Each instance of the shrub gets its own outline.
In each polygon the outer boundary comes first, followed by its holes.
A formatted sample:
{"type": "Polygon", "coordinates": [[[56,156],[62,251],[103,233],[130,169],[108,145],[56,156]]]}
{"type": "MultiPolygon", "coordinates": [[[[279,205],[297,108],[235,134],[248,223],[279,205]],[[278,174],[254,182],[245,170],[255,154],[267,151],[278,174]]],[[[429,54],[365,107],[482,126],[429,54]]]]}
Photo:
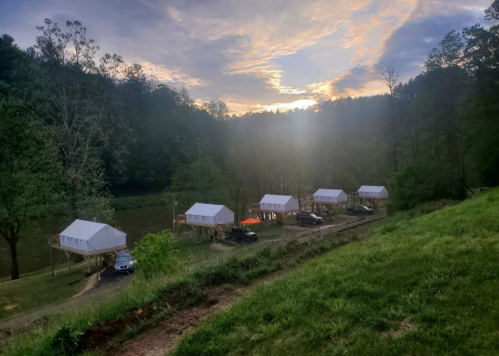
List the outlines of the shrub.
{"type": "Polygon", "coordinates": [[[134,254],[137,260],[137,269],[142,276],[148,279],[158,275],[168,275],[177,271],[180,265],[175,237],[171,231],[167,230],[154,234],[151,233],[144,236],[135,247],[134,254]]]}
{"type": "Polygon", "coordinates": [[[52,354],[59,356],[74,355],[78,353],[78,341],[82,333],[74,330],[68,326],[62,326],[53,337],[51,343],[50,343],[52,354]]]}
{"type": "Polygon", "coordinates": [[[450,169],[444,162],[425,162],[415,161],[396,173],[390,183],[391,201],[387,212],[392,213],[397,211],[410,209],[424,202],[441,199],[452,198],[454,193],[452,187],[455,186],[450,169]]]}

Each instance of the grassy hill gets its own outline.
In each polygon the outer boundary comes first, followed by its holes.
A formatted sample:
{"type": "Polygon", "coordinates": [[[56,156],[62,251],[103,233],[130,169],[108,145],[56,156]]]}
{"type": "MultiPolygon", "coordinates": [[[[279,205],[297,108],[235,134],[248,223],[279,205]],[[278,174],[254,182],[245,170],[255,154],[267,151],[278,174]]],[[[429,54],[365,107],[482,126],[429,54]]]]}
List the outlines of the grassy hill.
{"type": "Polygon", "coordinates": [[[274,281],[262,286],[231,309],[207,320],[182,342],[175,355],[421,355],[439,354],[454,355],[499,355],[499,189],[494,189],[480,194],[465,202],[416,218],[382,226],[376,230],[369,239],[337,249],[274,281]]]}

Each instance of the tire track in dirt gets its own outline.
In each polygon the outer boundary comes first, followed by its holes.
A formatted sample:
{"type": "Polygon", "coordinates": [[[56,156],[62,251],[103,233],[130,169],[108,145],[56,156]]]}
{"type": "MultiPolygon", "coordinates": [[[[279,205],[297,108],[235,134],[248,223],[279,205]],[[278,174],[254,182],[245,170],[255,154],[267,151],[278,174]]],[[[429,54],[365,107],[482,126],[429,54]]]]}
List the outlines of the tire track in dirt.
{"type": "MultiPolygon", "coordinates": [[[[275,279],[288,272],[297,268],[297,266],[289,267],[263,277],[254,280],[252,284],[245,286],[225,285],[218,287],[213,287],[208,290],[209,297],[208,301],[200,305],[179,311],[165,320],[117,346],[105,353],[108,356],[159,356],[168,355],[176,349],[183,337],[191,331],[206,317],[217,312],[228,309],[240,299],[247,295],[257,286],[266,283],[270,283],[275,279]]],[[[338,232],[359,227],[384,218],[384,216],[376,216],[362,221],[344,226],[336,226],[328,232],[338,232]]],[[[300,244],[308,244],[315,236],[305,236],[297,241],[300,244]]]]}
{"type": "Polygon", "coordinates": [[[211,296],[207,302],[199,306],[179,311],[172,316],[124,343],[120,346],[106,353],[109,356],[162,356],[167,355],[174,351],[179,344],[182,338],[198,325],[200,321],[209,315],[228,309],[240,299],[249,294],[249,292],[257,286],[269,282],[287,272],[282,270],[257,280],[250,285],[246,286],[240,286],[226,285],[211,289],[209,295],[211,296]]]}

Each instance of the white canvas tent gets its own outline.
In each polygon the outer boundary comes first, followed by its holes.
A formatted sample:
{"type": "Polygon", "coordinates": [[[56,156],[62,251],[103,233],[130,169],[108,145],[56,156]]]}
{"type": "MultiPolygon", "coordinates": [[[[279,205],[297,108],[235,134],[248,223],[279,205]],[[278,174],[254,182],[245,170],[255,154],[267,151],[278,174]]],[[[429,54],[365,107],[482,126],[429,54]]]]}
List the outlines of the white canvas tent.
{"type": "Polygon", "coordinates": [[[384,199],[389,197],[389,195],[387,189],[383,186],[366,186],[364,185],[359,188],[358,192],[359,198],[381,199],[384,199]]]}
{"type": "Polygon", "coordinates": [[[60,233],[60,249],[72,252],[86,256],[98,255],[108,252],[120,250],[126,247],[126,234],[106,224],[82,220],[77,219],[68,227],[64,231],[60,233]]]}
{"type": "Polygon", "coordinates": [[[279,195],[274,195],[266,194],[260,202],[260,210],[265,212],[284,213],[294,212],[299,211],[299,205],[297,200],[291,196],[279,195]]]}
{"type": "Polygon", "coordinates": [[[348,198],[346,193],[342,190],[336,189],[318,189],[313,195],[313,199],[315,203],[331,204],[347,202],[348,198]]]}
{"type": "Polygon", "coordinates": [[[220,225],[230,225],[234,224],[234,213],[224,205],[219,205],[199,203],[196,203],[185,213],[186,217],[186,224],[191,225],[213,227],[220,225]]]}

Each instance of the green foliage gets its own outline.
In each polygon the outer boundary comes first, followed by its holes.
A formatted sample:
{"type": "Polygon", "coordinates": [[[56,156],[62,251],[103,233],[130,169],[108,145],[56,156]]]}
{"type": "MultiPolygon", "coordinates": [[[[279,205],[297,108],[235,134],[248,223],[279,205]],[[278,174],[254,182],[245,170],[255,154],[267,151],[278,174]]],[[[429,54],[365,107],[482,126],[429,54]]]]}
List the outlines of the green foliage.
{"type": "MultiPolygon", "coordinates": [[[[135,312],[145,304],[166,302],[175,305],[175,309],[182,309],[201,304],[209,298],[207,287],[224,283],[247,283],[254,279],[279,270],[284,266],[296,266],[300,261],[304,261],[351,241],[357,241],[357,235],[343,232],[340,240],[334,234],[304,246],[295,241],[283,246],[259,245],[246,249],[235,256],[212,266],[199,267],[198,270],[186,276],[181,274],[158,279],[158,283],[153,283],[149,280],[141,278],[134,278],[126,289],[120,290],[117,297],[101,305],[92,305],[88,310],[84,308],[71,310],[43,326],[43,333],[36,328],[23,335],[17,336],[5,351],[5,355],[51,355],[50,344],[52,337],[61,327],[69,322],[74,330],[83,331],[91,325],[95,325],[107,320],[114,320],[125,316],[131,312],[135,312]]],[[[158,308],[152,319],[145,323],[127,330],[123,337],[132,336],[148,325],[162,319],[170,313],[170,309],[158,308]]],[[[399,213],[392,217],[388,221],[399,221],[414,216],[407,213],[399,213]]],[[[339,322],[334,328],[339,333],[347,329],[348,325],[344,322],[339,322]]],[[[270,324],[267,329],[273,333],[280,329],[270,324]]],[[[267,314],[267,318],[271,318],[273,314],[267,314]]]]}
{"type": "Polygon", "coordinates": [[[0,99],[0,226],[4,228],[8,226],[15,225],[17,220],[23,221],[30,217],[31,210],[34,206],[39,204],[43,205],[54,201],[57,197],[56,192],[60,167],[57,156],[57,151],[53,141],[46,130],[39,122],[35,121],[25,107],[23,102],[14,98],[0,99]]]}
{"type": "Polygon", "coordinates": [[[111,201],[111,206],[116,210],[122,210],[153,206],[164,205],[171,204],[171,199],[168,195],[161,193],[156,194],[132,196],[113,198],[111,201]]]}
{"type": "Polygon", "coordinates": [[[389,212],[393,213],[394,211],[411,209],[421,203],[438,199],[451,198],[453,193],[451,175],[448,167],[442,162],[427,162],[419,160],[408,165],[394,175],[389,186],[390,195],[389,212]]]}
{"type": "Polygon", "coordinates": [[[166,230],[155,234],[150,233],[144,236],[136,245],[134,251],[134,256],[137,260],[136,268],[146,279],[162,275],[170,275],[176,272],[180,266],[180,262],[178,256],[178,251],[174,234],[170,230],[166,230]]]}
{"type": "Polygon", "coordinates": [[[499,308],[499,262],[496,255],[499,247],[499,223],[495,201],[499,198],[499,189],[494,189],[457,205],[409,220],[396,222],[397,228],[389,227],[374,231],[370,237],[358,243],[350,244],[311,261],[303,267],[259,287],[229,310],[217,314],[206,320],[191,334],[182,341],[175,355],[265,355],[424,355],[461,355],[465,354],[492,355],[497,353],[496,333],[499,325],[496,315],[499,308]]]}
{"type": "Polygon", "coordinates": [[[221,173],[218,166],[212,158],[208,157],[204,157],[196,160],[191,164],[179,167],[175,172],[172,178],[172,184],[170,187],[170,192],[183,193],[182,197],[185,201],[186,205],[190,206],[192,203],[192,194],[197,193],[201,196],[202,202],[206,202],[206,198],[210,192],[215,191],[221,187],[222,181],[221,173]]]}
{"type": "Polygon", "coordinates": [[[17,243],[21,229],[25,225],[26,221],[35,215],[39,207],[46,205],[56,200],[60,181],[61,169],[56,146],[44,126],[34,119],[21,100],[12,97],[8,98],[0,98],[0,233],[9,245],[12,262],[12,279],[20,278],[17,262],[17,243]]]}
{"type": "Polygon", "coordinates": [[[228,260],[212,266],[208,266],[195,273],[194,277],[199,280],[201,284],[206,286],[213,285],[219,285],[227,283],[245,283],[256,278],[276,271],[282,268],[281,263],[281,259],[286,253],[286,247],[281,247],[273,248],[266,246],[261,248],[249,255],[245,256],[234,256],[228,260]]]}
{"type": "Polygon", "coordinates": [[[61,327],[53,337],[50,344],[51,350],[51,354],[55,356],[70,356],[74,355],[78,353],[78,341],[82,333],[76,331],[69,326],[65,326],[61,327]]]}

